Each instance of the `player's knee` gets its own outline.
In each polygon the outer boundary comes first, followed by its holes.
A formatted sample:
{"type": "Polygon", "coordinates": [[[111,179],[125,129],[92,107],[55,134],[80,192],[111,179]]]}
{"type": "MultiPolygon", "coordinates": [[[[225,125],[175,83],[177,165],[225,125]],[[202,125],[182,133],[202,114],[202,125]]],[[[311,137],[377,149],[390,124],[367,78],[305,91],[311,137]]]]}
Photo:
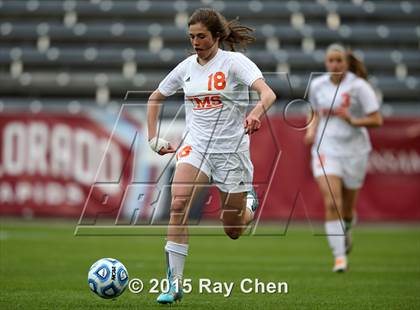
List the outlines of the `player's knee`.
{"type": "Polygon", "coordinates": [[[339,215],[342,209],[342,206],[341,201],[332,199],[333,198],[327,198],[329,199],[325,199],[325,206],[327,217],[335,217],[339,215]]]}
{"type": "Polygon", "coordinates": [[[185,212],[185,209],[187,204],[187,200],[185,199],[176,198],[172,200],[171,207],[171,213],[179,214],[185,212]]]}
{"type": "Polygon", "coordinates": [[[231,239],[235,240],[239,238],[241,235],[241,229],[235,228],[224,228],[226,235],[228,235],[231,239]]]}

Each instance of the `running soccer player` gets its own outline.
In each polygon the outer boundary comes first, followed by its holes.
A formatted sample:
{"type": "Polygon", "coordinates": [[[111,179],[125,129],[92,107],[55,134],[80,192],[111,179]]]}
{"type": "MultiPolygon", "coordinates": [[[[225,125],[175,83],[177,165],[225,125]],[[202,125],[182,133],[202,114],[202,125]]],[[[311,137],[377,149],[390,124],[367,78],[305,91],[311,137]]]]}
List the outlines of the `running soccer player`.
{"type": "Polygon", "coordinates": [[[366,127],[376,127],[382,125],[383,120],[379,110],[379,103],[371,86],[367,81],[367,70],[362,62],[340,44],[332,44],[327,48],[325,62],[328,73],[314,79],[311,83],[309,93],[309,100],[315,108],[313,123],[307,130],[305,137],[305,142],[312,145],[312,170],[322,194],[326,211],[326,218],[325,227],[328,241],[335,259],[333,272],[343,272],[347,270],[347,255],[351,249],[351,226],[355,217],[355,207],[358,194],[365,178],[369,153],[372,148],[366,127]]]}
{"type": "Polygon", "coordinates": [[[181,300],[183,296],[182,283],[184,264],[188,251],[188,237],[187,218],[189,209],[195,198],[202,188],[211,182],[216,185],[220,194],[222,209],[222,220],[225,232],[231,239],[237,239],[252,220],[258,203],[252,184],[253,178],[253,168],[249,151],[249,135],[257,131],[261,125],[260,119],[275,101],[276,95],[265,82],[262,73],[254,63],[241,53],[234,51],[237,44],[243,47],[255,40],[249,33],[253,30],[240,24],[237,19],[229,22],[219,13],[212,9],[197,9],[188,21],[189,38],[195,53],[176,66],[165,78],[151,95],[148,102],[148,125],[149,143],[152,149],[161,155],[176,152],[177,162],[172,185],[172,196],[167,241],[165,248],[167,259],[167,274],[170,284],[170,289],[159,296],[156,301],[163,304],[181,300]],[[182,145],[177,151],[165,140],[157,136],[157,121],[161,102],[182,88],[185,94],[186,126],[182,145]],[[260,99],[250,113],[246,117],[246,110],[249,103],[249,87],[259,93],[260,99]],[[227,46],[231,51],[222,50],[227,46]]]}

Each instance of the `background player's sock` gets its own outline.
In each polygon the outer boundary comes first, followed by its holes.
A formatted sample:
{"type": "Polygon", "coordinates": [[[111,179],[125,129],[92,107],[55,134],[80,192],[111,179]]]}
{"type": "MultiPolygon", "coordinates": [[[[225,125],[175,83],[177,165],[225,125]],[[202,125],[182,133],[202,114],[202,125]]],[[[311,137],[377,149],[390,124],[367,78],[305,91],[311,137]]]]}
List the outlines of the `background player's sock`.
{"type": "Polygon", "coordinates": [[[170,241],[167,241],[165,248],[166,253],[167,257],[167,261],[168,267],[171,272],[172,277],[172,281],[177,281],[181,284],[182,282],[185,259],[188,253],[188,244],[181,244],[170,241]]]}
{"type": "Polygon", "coordinates": [[[352,220],[346,220],[345,218],[344,223],[345,230],[346,232],[351,229],[352,225],[352,220]]]}
{"type": "Polygon", "coordinates": [[[353,216],[353,218],[344,218],[344,222],[345,230],[346,231],[350,230],[356,223],[357,221],[357,217],[355,216],[357,215],[353,216]]]}
{"type": "Polygon", "coordinates": [[[343,230],[343,226],[340,220],[336,220],[332,221],[326,221],[325,226],[328,241],[331,248],[334,256],[335,258],[345,256],[345,235],[343,230]]]}
{"type": "Polygon", "coordinates": [[[345,242],[346,254],[348,254],[351,252],[353,245],[351,229],[355,222],[355,219],[350,219],[346,218],[348,219],[344,219],[345,233],[345,242]]]}

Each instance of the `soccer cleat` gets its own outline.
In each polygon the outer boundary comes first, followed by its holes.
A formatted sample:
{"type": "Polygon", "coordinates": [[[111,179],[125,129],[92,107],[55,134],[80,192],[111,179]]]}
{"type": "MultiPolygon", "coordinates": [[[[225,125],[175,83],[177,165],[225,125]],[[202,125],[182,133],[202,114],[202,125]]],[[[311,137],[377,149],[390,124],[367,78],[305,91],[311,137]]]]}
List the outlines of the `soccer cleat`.
{"type": "Polygon", "coordinates": [[[180,288],[178,292],[175,292],[175,290],[168,290],[170,291],[166,293],[162,293],[158,296],[157,301],[160,304],[171,304],[177,301],[180,302],[183,296],[182,288],[181,290],[180,288]]]}
{"type": "Polygon", "coordinates": [[[258,196],[257,195],[254,188],[252,188],[247,194],[246,200],[247,198],[246,207],[250,209],[255,213],[259,206],[258,196]]]}
{"type": "MultiPolygon", "coordinates": [[[[183,296],[183,292],[182,287],[178,286],[175,281],[177,281],[178,280],[173,281],[170,270],[168,268],[168,272],[169,290],[166,292],[162,293],[158,296],[157,301],[160,304],[171,304],[178,301],[178,302],[182,300],[183,296]]],[[[182,281],[178,281],[179,284],[182,281]]]]}
{"type": "Polygon", "coordinates": [[[160,304],[171,304],[177,301],[181,301],[183,297],[183,292],[182,288],[179,288],[178,291],[176,289],[174,284],[172,283],[168,292],[164,293],[162,293],[158,296],[157,301],[160,304]]]}
{"type": "Polygon", "coordinates": [[[337,257],[335,260],[335,264],[333,268],[333,272],[346,272],[348,267],[347,266],[347,260],[345,256],[341,256],[343,257],[337,257]]]}

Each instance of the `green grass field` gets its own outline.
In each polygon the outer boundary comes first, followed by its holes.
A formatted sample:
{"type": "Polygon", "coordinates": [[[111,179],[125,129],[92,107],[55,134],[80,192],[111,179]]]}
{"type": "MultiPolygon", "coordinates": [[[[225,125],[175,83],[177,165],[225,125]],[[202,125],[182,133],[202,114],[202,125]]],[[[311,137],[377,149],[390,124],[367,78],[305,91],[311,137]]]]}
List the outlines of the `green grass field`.
{"type": "MultiPolygon", "coordinates": [[[[313,235],[310,229],[305,225],[292,226],[286,236],[246,236],[236,241],[221,236],[193,236],[190,241],[190,254],[186,262],[185,277],[192,278],[193,292],[186,295],[182,302],[171,307],[186,309],[386,309],[420,309],[420,230],[418,226],[357,226],[354,234],[355,248],[350,257],[350,272],[343,274],[331,273],[332,259],[325,237],[313,235]],[[240,292],[239,285],[243,278],[257,278],[261,281],[288,282],[288,293],[260,294],[245,294],[240,292]],[[208,278],[214,281],[226,281],[235,283],[232,295],[226,299],[220,294],[198,293],[198,278],[208,278]]],[[[157,295],[146,292],[151,286],[148,281],[153,278],[160,278],[164,276],[163,236],[77,237],[73,235],[75,226],[71,223],[57,223],[44,221],[26,222],[2,219],[0,233],[0,309],[135,309],[164,308],[155,302],[157,295]],[[141,278],[145,283],[145,292],[134,294],[128,291],[115,300],[102,300],[90,291],[87,284],[87,271],[91,264],[100,257],[116,257],[125,264],[131,277],[141,278]]]]}

